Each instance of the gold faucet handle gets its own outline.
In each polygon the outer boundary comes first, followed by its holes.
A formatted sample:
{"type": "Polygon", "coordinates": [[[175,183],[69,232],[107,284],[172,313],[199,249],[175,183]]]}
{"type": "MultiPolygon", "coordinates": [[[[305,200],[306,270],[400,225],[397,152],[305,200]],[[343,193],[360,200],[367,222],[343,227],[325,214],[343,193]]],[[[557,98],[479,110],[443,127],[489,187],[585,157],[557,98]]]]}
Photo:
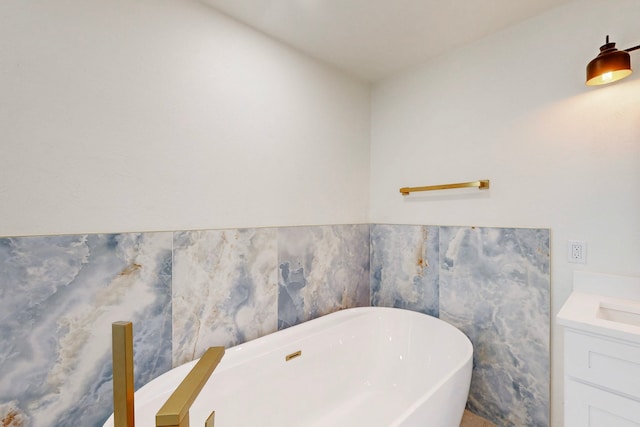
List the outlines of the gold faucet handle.
{"type": "Polygon", "coordinates": [[[190,407],[217,366],[225,353],[224,347],[210,347],[199,360],[156,414],[156,427],[189,427],[188,417],[190,407]]]}
{"type": "Polygon", "coordinates": [[[205,427],[214,427],[215,410],[210,415],[205,422],[205,427]]]}

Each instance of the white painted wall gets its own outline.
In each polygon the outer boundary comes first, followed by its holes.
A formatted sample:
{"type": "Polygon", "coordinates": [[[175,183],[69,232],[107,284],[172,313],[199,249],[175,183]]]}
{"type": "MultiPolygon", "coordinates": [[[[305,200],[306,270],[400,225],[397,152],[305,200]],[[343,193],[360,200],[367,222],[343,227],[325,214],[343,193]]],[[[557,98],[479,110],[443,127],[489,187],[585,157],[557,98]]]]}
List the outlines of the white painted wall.
{"type": "MultiPolygon", "coordinates": [[[[585,64],[595,56],[608,33],[621,49],[640,44],[640,3],[636,0],[585,0],[572,3],[374,85],[372,99],[371,188],[371,222],[392,223],[551,228],[552,243],[552,426],[562,426],[562,331],[555,323],[555,316],[571,290],[573,269],[640,276],[640,78],[637,73],[625,81],[597,89],[584,87],[585,64]],[[490,191],[460,190],[438,193],[421,193],[403,198],[397,190],[401,187],[470,181],[480,179],[491,179],[490,191]],[[567,239],[587,240],[587,266],[567,263],[567,239]]],[[[634,52],[631,60],[640,68],[640,53],[634,52]]]]}
{"type": "Polygon", "coordinates": [[[2,0],[0,8],[0,236],[43,234],[133,231],[368,222],[369,140],[369,86],[294,51],[196,2],[185,0],[2,0]]]}
{"type": "MultiPolygon", "coordinates": [[[[637,0],[580,0],[375,85],[372,94],[371,156],[369,165],[369,86],[295,52],[195,2],[168,0],[3,0],[0,9],[0,236],[366,222],[531,227],[547,227],[552,229],[552,304],[554,317],[570,291],[572,270],[579,269],[640,276],[640,105],[640,78],[636,75],[610,87],[590,89],[583,86],[584,68],[609,33],[622,49],[640,43],[637,21],[640,5],[637,0]],[[465,181],[491,178],[490,192],[464,191],[401,197],[399,187],[465,181]],[[588,265],[578,266],[566,263],[566,243],[569,238],[588,240],[588,265]]],[[[562,350],[560,330],[553,324],[553,426],[562,425],[562,350]]],[[[639,67],[640,55],[637,51],[632,59],[639,67]]]]}

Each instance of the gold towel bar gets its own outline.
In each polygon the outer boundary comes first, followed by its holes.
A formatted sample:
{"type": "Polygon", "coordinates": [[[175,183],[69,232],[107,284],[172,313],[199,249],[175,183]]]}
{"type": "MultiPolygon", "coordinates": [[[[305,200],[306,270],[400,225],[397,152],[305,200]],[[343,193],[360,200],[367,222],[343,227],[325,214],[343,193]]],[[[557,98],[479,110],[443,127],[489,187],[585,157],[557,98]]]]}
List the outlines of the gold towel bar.
{"type": "Polygon", "coordinates": [[[399,190],[402,195],[408,195],[412,192],[426,191],[443,190],[448,189],[469,188],[476,187],[479,189],[490,189],[490,180],[479,180],[477,181],[462,183],[448,184],[418,187],[404,187],[399,190]]]}

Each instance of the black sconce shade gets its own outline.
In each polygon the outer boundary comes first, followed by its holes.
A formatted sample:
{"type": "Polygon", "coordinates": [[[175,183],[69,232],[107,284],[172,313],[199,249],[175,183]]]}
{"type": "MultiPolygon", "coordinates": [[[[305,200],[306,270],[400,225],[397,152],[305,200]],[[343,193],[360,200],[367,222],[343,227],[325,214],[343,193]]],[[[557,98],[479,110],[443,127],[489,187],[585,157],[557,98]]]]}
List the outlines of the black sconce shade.
{"type": "Polygon", "coordinates": [[[615,43],[609,41],[609,36],[607,36],[605,45],[601,46],[599,55],[587,65],[586,74],[586,85],[591,86],[600,85],[614,82],[628,76],[632,73],[630,57],[630,51],[640,48],[640,46],[621,51],[615,48],[615,43]]]}

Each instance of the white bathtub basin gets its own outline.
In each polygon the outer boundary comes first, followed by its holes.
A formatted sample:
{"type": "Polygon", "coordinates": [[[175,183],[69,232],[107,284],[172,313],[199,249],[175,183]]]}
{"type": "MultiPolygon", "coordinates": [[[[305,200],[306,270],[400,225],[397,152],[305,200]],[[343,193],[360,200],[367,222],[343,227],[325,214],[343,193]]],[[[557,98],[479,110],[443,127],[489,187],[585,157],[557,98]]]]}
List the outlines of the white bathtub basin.
{"type": "MultiPolygon", "coordinates": [[[[202,426],[211,411],[216,410],[215,423],[217,427],[401,427],[459,427],[470,384],[472,361],[472,345],[465,335],[451,325],[430,316],[400,309],[374,308],[354,308],[331,314],[229,349],[191,408],[190,414],[191,426],[202,426]],[[286,356],[299,351],[301,355],[286,362],[286,356]]],[[[150,382],[135,393],[136,427],[153,427],[156,412],[195,363],[194,361],[174,369],[150,382]]],[[[111,417],[104,426],[113,426],[111,417]]]]}

